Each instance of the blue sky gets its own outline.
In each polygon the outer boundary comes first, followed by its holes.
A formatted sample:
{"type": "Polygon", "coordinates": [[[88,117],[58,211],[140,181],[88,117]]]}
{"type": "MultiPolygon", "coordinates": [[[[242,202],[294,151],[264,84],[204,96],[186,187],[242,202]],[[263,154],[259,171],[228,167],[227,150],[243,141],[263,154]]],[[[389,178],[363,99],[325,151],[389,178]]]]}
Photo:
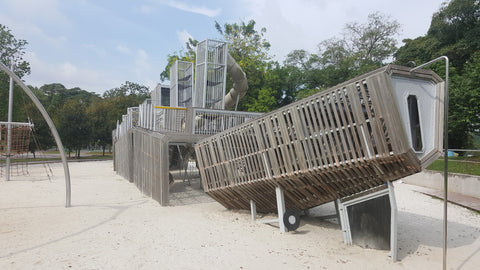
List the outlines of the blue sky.
{"type": "Polygon", "coordinates": [[[25,39],[28,43],[25,58],[31,65],[31,74],[24,78],[27,84],[39,87],[48,83],[61,83],[68,88],[79,87],[85,90],[101,94],[107,90],[120,86],[125,81],[137,82],[153,89],[159,81],[159,75],[165,67],[167,55],[182,50],[188,37],[192,37],[200,41],[207,38],[221,39],[214,27],[215,20],[221,24],[255,20],[259,29],[264,26],[267,30],[267,38],[271,44],[271,53],[275,55],[275,59],[282,63],[287,53],[295,49],[305,49],[314,53],[319,42],[340,35],[345,24],[354,21],[362,23],[366,21],[368,14],[378,11],[395,19],[402,25],[402,31],[397,40],[413,38],[426,34],[433,13],[438,10],[443,0],[405,0],[401,1],[381,0],[232,0],[228,1],[214,0],[195,1],[189,0],[139,0],[135,1],[109,0],[0,0],[0,23],[8,27],[18,39],[25,39]]]}

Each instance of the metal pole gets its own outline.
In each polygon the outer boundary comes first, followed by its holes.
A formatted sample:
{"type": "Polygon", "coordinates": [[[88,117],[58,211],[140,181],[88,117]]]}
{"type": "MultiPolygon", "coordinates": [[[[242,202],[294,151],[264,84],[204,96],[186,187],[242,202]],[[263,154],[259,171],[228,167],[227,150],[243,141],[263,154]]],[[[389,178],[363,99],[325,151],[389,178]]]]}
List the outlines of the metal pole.
{"type": "MultiPolygon", "coordinates": [[[[11,152],[12,130],[11,121],[12,123],[13,105],[13,81],[12,77],[10,77],[9,86],[9,96],[8,111],[7,138],[7,142],[6,171],[6,181],[10,181],[10,171],[11,161],[10,156],[11,152]]],[[[15,67],[13,63],[12,63],[11,68],[13,71],[15,67]]]]}
{"type": "Polygon", "coordinates": [[[397,225],[398,215],[398,211],[393,183],[389,181],[387,182],[389,193],[389,198],[391,211],[390,238],[390,243],[391,257],[394,262],[397,261],[398,257],[398,241],[397,237],[398,233],[397,225]]]}
{"type": "Polygon", "coordinates": [[[235,111],[237,111],[238,104],[239,100],[239,95],[237,95],[235,106],[235,111]]]}
{"type": "Polygon", "coordinates": [[[275,188],[276,192],[277,208],[278,216],[278,220],[280,232],[287,232],[286,226],[285,225],[283,221],[283,217],[286,211],[285,206],[284,193],[282,188],[278,186],[275,188]]]}
{"type": "Polygon", "coordinates": [[[17,75],[10,70],[0,61],[0,69],[7,73],[24,91],[30,98],[34,103],[39,110],[46,121],[53,135],[60,152],[61,157],[64,169],[66,189],[66,207],[70,207],[71,203],[71,196],[70,175],[67,161],[62,142],[53,122],[49,116],[45,109],[41,103],[31,90],[27,87],[17,75]]]}
{"type": "Polygon", "coordinates": [[[444,215],[443,230],[443,269],[446,270],[447,244],[447,233],[448,225],[447,218],[448,192],[447,194],[448,188],[448,117],[449,95],[449,61],[448,57],[444,56],[440,56],[440,57],[414,68],[409,71],[412,72],[418,69],[436,62],[441,60],[445,60],[445,81],[444,104],[444,206],[443,210],[444,215]]]}

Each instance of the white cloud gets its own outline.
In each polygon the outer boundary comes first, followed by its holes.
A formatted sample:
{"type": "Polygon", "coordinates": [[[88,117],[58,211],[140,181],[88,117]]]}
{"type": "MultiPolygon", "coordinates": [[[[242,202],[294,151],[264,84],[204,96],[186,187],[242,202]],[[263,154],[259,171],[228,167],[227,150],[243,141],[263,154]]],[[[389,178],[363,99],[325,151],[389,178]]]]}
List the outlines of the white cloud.
{"type": "Polygon", "coordinates": [[[177,31],[176,33],[178,38],[182,45],[183,47],[189,40],[189,38],[193,39],[193,36],[186,30],[182,30],[184,31],[177,31]]]}
{"type": "Polygon", "coordinates": [[[18,39],[26,39],[29,43],[38,38],[49,46],[57,49],[64,47],[68,40],[67,36],[61,34],[58,29],[71,27],[71,25],[68,19],[60,10],[58,1],[54,0],[39,1],[33,0],[18,0],[14,1],[4,1],[0,2],[0,21],[10,29],[18,39]]]}
{"type": "Polygon", "coordinates": [[[59,4],[58,0],[44,0],[40,1],[36,0],[17,0],[13,1],[4,1],[5,8],[5,12],[9,14],[12,17],[23,18],[27,17],[29,21],[39,21],[55,23],[62,24],[67,24],[68,20],[66,16],[61,12],[59,8],[59,4]]]}
{"type": "Polygon", "coordinates": [[[156,82],[152,80],[152,71],[156,69],[150,64],[150,57],[147,52],[143,49],[138,49],[135,54],[135,58],[134,62],[133,73],[134,77],[128,80],[133,81],[148,87],[151,90],[155,88],[156,82]]]}
{"type": "Polygon", "coordinates": [[[141,49],[138,49],[136,53],[134,71],[137,77],[140,78],[144,77],[145,75],[150,73],[151,67],[151,66],[148,61],[149,59],[148,55],[145,50],[141,49]]]}
{"type": "Polygon", "coordinates": [[[210,17],[215,17],[219,15],[221,11],[221,8],[212,9],[204,6],[198,6],[190,5],[179,1],[173,0],[171,0],[164,3],[169,6],[183,11],[200,14],[203,15],[210,17]]]}
{"type": "Polygon", "coordinates": [[[159,82],[149,79],[145,81],[141,84],[149,88],[151,92],[157,85],[158,83],[159,82]]]}
{"type": "Polygon", "coordinates": [[[69,62],[65,62],[65,63],[60,64],[60,68],[59,72],[62,78],[63,77],[69,79],[73,78],[77,73],[78,75],[78,68],[70,63],[69,62]]]}
{"type": "Polygon", "coordinates": [[[143,61],[147,59],[148,57],[148,55],[145,50],[141,49],[138,49],[137,52],[137,56],[139,60],[143,61]]]}
{"type": "Polygon", "coordinates": [[[104,57],[107,55],[107,51],[106,53],[105,49],[101,48],[94,44],[82,44],[82,48],[83,47],[95,53],[95,55],[103,58],[104,57]]]}
{"type": "Polygon", "coordinates": [[[125,46],[121,45],[117,45],[115,49],[119,52],[122,53],[127,54],[131,54],[131,49],[125,46]]]}
{"type": "Polygon", "coordinates": [[[374,0],[365,1],[345,0],[328,1],[324,0],[299,0],[295,1],[285,0],[241,0],[249,16],[247,20],[254,19],[259,27],[265,27],[267,31],[266,38],[272,45],[271,50],[278,61],[283,61],[288,53],[295,49],[304,49],[313,53],[317,52],[317,43],[340,35],[346,23],[355,22],[364,23],[367,19],[368,14],[378,11],[395,19],[401,24],[403,30],[398,40],[408,37],[413,38],[426,34],[432,14],[438,9],[443,0],[428,0],[424,1],[412,0],[396,1],[374,0]]]}
{"type": "Polygon", "coordinates": [[[152,6],[143,4],[143,5],[140,6],[136,8],[136,11],[140,13],[146,14],[150,14],[154,12],[155,10],[156,9],[152,6]]]}
{"type": "Polygon", "coordinates": [[[251,19],[255,20],[258,27],[266,27],[267,30],[266,37],[272,44],[272,53],[276,55],[276,59],[281,60],[291,51],[295,49],[305,49],[313,52],[320,41],[329,38],[340,30],[346,18],[344,16],[345,11],[339,10],[335,3],[344,1],[320,1],[302,0],[298,1],[278,0],[271,1],[265,0],[244,0],[246,9],[250,11],[251,19]]]}
{"type": "Polygon", "coordinates": [[[31,69],[31,74],[25,77],[26,84],[39,87],[45,84],[56,83],[60,83],[68,88],[79,87],[85,90],[100,93],[119,85],[117,82],[113,82],[114,80],[109,79],[102,75],[102,73],[96,70],[88,69],[79,67],[69,62],[56,63],[51,61],[45,61],[41,59],[33,52],[26,52],[25,59],[30,63],[31,69]]]}
{"type": "Polygon", "coordinates": [[[58,48],[63,46],[68,42],[68,38],[62,35],[58,36],[53,36],[46,33],[45,33],[43,29],[37,26],[30,26],[30,31],[34,34],[39,37],[51,46],[57,47],[58,48]]]}

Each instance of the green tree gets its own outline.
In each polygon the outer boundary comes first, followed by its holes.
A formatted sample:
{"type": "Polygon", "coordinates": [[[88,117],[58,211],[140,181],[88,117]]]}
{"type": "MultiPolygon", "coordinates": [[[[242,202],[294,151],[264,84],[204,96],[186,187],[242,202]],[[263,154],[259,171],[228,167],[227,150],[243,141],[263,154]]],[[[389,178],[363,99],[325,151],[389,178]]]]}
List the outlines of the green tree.
{"type": "MultiPolygon", "coordinates": [[[[106,121],[105,125],[111,127],[110,132],[115,128],[116,122],[122,120],[122,115],[124,115],[129,107],[136,107],[150,97],[150,93],[149,89],[145,86],[127,81],[119,87],[109,90],[104,93],[103,98],[104,106],[108,107],[110,111],[109,112],[106,121]]],[[[107,136],[105,133],[103,136],[107,136]]]]}
{"type": "Polygon", "coordinates": [[[67,149],[69,154],[73,151],[75,152],[75,157],[80,158],[80,150],[91,142],[91,127],[88,115],[86,110],[87,106],[82,100],[76,99],[70,99],[63,104],[57,111],[54,118],[59,134],[64,145],[67,149]]]}
{"type": "Polygon", "coordinates": [[[274,96],[276,91],[270,87],[266,87],[261,89],[258,92],[258,97],[253,104],[251,104],[249,109],[252,111],[259,112],[268,112],[276,108],[277,103],[274,96]]]}
{"type": "Polygon", "coordinates": [[[291,102],[300,97],[304,93],[311,89],[315,89],[320,86],[325,84],[325,78],[324,78],[320,68],[321,66],[318,55],[309,53],[305,50],[294,50],[288,54],[284,62],[284,67],[288,73],[289,81],[289,88],[292,88],[286,94],[290,96],[287,101],[291,102]]]}
{"type": "Polygon", "coordinates": [[[397,50],[394,55],[395,61],[396,64],[405,65],[409,65],[413,63],[421,64],[429,61],[439,56],[438,54],[441,45],[437,39],[429,35],[427,35],[411,39],[403,39],[404,45],[397,50]]]}
{"type": "Polygon", "coordinates": [[[478,49],[480,46],[480,16],[480,1],[476,0],[455,0],[443,3],[439,11],[434,14],[427,35],[434,37],[439,43],[441,49],[438,52],[439,55],[446,55],[451,59],[452,65],[460,72],[463,66],[478,49]]]}
{"type": "MultiPolygon", "coordinates": [[[[478,134],[478,124],[479,118],[478,103],[479,87],[475,82],[478,78],[478,67],[479,63],[478,54],[480,50],[480,2],[475,0],[455,0],[443,3],[439,11],[433,14],[431,24],[426,35],[412,39],[403,40],[405,44],[395,54],[396,64],[405,65],[412,61],[419,64],[429,61],[442,55],[446,55],[450,60],[450,71],[449,136],[449,146],[457,148],[471,148],[473,135],[478,134]]],[[[428,66],[445,79],[443,62],[428,66]]]]}
{"type": "Polygon", "coordinates": [[[114,88],[107,91],[103,94],[103,97],[106,98],[123,97],[130,96],[134,97],[139,101],[137,105],[140,103],[142,103],[145,99],[150,97],[150,90],[146,86],[136,83],[127,81],[124,83],[119,87],[114,88]]]}
{"type": "Polygon", "coordinates": [[[311,54],[303,50],[297,50],[290,53],[284,63],[295,74],[302,74],[298,76],[302,81],[297,82],[297,94],[296,98],[302,98],[345,81],[349,79],[379,67],[387,63],[391,58],[396,50],[396,41],[395,36],[400,32],[400,24],[395,20],[378,12],[368,15],[366,24],[361,24],[357,22],[347,23],[342,34],[342,38],[334,37],[320,42],[318,46],[319,50],[317,54],[311,54]]]}
{"type": "MultiPolygon", "coordinates": [[[[272,96],[276,99],[276,104],[269,107],[270,110],[272,110],[286,105],[294,101],[297,94],[298,84],[299,81],[297,77],[299,73],[297,69],[287,67],[283,66],[276,62],[271,62],[268,66],[265,77],[265,83],[264,88],[270,88],[272,92],[272,96]]],[[[261,93],[259,93],[260,98],[261,93]]]]}
{"type": "Polygon", "coordinates": [[[480,9],[480,2],[475,0],[454,0],[452,1],[443,3],[439,11],[433,14],[432,19],[427,35],[411,39],[404,40],[405,45],[403,46],[395,53],[396,63],[405,65],[410,61],[422,63],[433,59],[445,54],[451,61],[452,66],[461,73],[464,65],[470,58],[480,47],[480,9]]]}
{"type": "Polygon", "coordinates": [[[449,146],[452,148],[468,148],[473,147],[473,136],[479,133],[480,125],[480,51],[477,51],[464,66],[462,75],[457,75],[453,77],[450,89],[449,127],[449,146]]]}
{"type": "Polygon", "coordinates": [[[20,39],[16,39],[15,37],[7,27],[1,24],[0,25],[0,61],[10,69],[11,65],[15,65],[15,73],[21,78],[25,75],[30,74],[30,68],[29,63],[23,60],[23,57],[25,53],[25,48],[27,44],[28,44],[26,40],[20,39]]]}
{"type": "Polygon", "coordinates": [[[59,83],[53,83],[49,84],[45,84],[38,89],[44,95],[44,99],[47,106],[44,106],[49,113],[54,114],[56,110],[62,106],[65,102],[72,99],[79,100],[87,104],[89,104],[94,101],[100,99],[99,95],[93,92],[89,92],[76,87],[68,89],[63,85],[59,83]]]}
{"type": "Polygon", "coordinates": [[[124,96],[114,97],[104,98],[104,101],[108,103],[111,108],[111,112],[109,115],[109,121],[111,121],[116,124],[117,120],[121,121],[122,119],[122,115],[126,114],[127,110],[127,108],[132,107],[136,107],[140,104],[138,101],[137,97],[130,95],[128,96],[124,96]]]}
{"type": "MultiPolygon", "coordinates": [[[[10,29],[0,23],[0,61],[10,69],[11,65],[15,65],[14,72],[21,78],[25,75],[30,73],[30,68],[29,63],[23,60],[26,45],[28,44],[26,40],[15,38],[10,29]]],[[[0,72],[0,120],[6,121],[8,114],[9,81],[9,76],[3,72],[0,72]]],[[[12,119],[13,121],[24,122],[27,120],[22,109],[23,108],[22,97],[23,92],[16,84],[14,88],[13,112],[12,119]]]]}
{"type": "Polygon", "coordinates": [[[99,100],[92,103],[90,105],[87,109],[87,115],[90,122],[91,133],[92,139],[91,144],[95,144],[102,147],[102,155],[105,156],[105,151],[108,146],[112,144],[112,132],[116,127],[116,115],[112,115],[115,113],[113,103],[111,100],[106,99],[102,100],[99,100]]]}
{"type": "MultiPolygon", "coordinates": [[[[27,117],[30,122],[34,124],[33,131],[30,142],[29,147],[29,151],[35,156],[36,150],[45,150],[56,145],[53,137],[50,130],[49,126],[36,106],[30,99],[26,94],[22,93],[24,101],[24,110],[27,117]]],[[[29,86],[29,87],[44,107],[47,105],[47,98],[44,93],[35,87],[29,86]]]]}
{"type": "Polygon", "coordinates": [[[290,103],[293,101],[296,94],[296,77],[290,76],[289,69],[281,66],[276,62],[269,62],[265,71],[263,84],[261,89],[258,90],[258,97],[255,99],[253,104],[249,104],[249,110],[259,112],[268,112],[290,103]]]}
{"type": "Polygon", "coordinates": [[[185,51],[176,52],[172,54],[169,54],[167,58],[167,64],[165,68],[160,75],[160,80],[163,82],[170,79],[170,69],[173,64],[178,60],[183,61],[190,62],[194,63],[196,58],[196,52],[195,50],[198,43],[198,41],[193,39],[189,38],[188,42],[185,43],[187,50],[185,51]]]}
{"type": "Polygon", "coordinates": [[[389,60],[389,59],[397,49],[395,36],[399,34],[400,28],[400,24],[395,20],[378,12],[376,12],[368,15],[367,24],[351,23],[346,24],[345,35],[347,42],[351,47],[352,52],[354,55],[357,69],[360,74],[382,65],[389,60]]]}
{"type": "MultiPolygon", "coordinates": [[[[265,75],[269,62],[272,58],[269,53],[270,43],[265,39],[266,30],[264,27],[259,30],[254,29],[256,24],[254,20],[250,20],[248,23],[242,22],[239,24],[235,23],[231,24],[224,24],[222,28],[218,22],[215,23],[215,27],[219,33],[228,44],[228,49],[230,54],[236,61],[246,74],[249,88],[245,96],[239,103],[238,110],[254,111],[258,104],[259,91],[264,87],[265,81],[265,75]]],[[[227,82],[227,89],[231,89],[232,84],[230,77],[227,82]]]]}

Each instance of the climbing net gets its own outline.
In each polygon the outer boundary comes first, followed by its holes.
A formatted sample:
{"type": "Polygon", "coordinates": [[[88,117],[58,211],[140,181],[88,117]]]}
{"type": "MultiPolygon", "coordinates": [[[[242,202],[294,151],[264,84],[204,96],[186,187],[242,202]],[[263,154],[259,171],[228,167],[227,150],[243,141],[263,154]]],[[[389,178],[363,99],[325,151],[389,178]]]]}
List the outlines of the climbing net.
{"type": "Polygon", "coordinates": [[[28,153],[33,124],[29,123],[9,122],[11,123],[4,122],[0,122],[0,177],[5,175],[4,169],[6,166],[6,160],[10,157],[11,165],[10,173],[16,173],[18,175],[28,175],[28,168],[27,163],[28,153]]]}

